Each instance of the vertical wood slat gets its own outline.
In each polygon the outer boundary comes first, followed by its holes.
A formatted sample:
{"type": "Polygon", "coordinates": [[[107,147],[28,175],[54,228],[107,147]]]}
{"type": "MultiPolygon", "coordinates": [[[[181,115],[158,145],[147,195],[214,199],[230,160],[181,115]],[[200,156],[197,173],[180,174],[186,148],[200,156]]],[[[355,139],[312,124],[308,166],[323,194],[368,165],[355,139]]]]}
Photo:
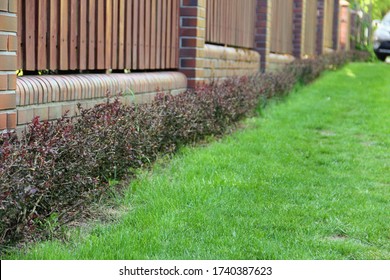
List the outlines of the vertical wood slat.
{"type": "Polygon", "coordinates": [[[125,65],[124,61],[125,57],[124,55],[125,47],[125,13],[126,9],[125,4],[125,0],[120,0],[119,5],[119,36],[118,53],[118,69],[124,69],[124,65],[125,65]]]}
{"type": "Polygon", "coordinates": [[[47,17],[48,5],[47,0],[41,0],[37,3],[38,5],[38,38],[37,51],[38,49],[37,58],[37,69],[47,69],[47,17]]]}
{"type": "Polygon", "coordinates": [[[105,39],[105,68],[108,69],[112,69],[112,30],[113,14],[112,16],[113,9],[113,5],[112,0],[106,0],[106,14],[105,39]]]}
{"type": "Polygon", "coordinates": [[[88,22],[89,29],[88,30],[88,39],[89,37],[88,44],[88,69],[93,70],[94,70],[96,66],[95,62],[96,56],[95,50],[96,46],[96,0],[89,0],[88,22]]]}
{"type": "Polygon", "coordinates": [[[138,29],[139,23],[138,25],[139,13],[139,0],[134,0],[133,3],[133,25],[132,42],[133,46],[132,53],[132,69],[136,70],[137,68],[138,70],[138,29]]]}
{"type": "Polygon", "coordinates": [[[104,69],[105,67],[105,47],[104,28],[105,30],[104,23],[104,17],[105,9],[104,0],[98,0],[97,7],[97,46],[96,50],[97,56],[97,63],[96,68],[99,69],[104,69]]]}
{"type": "Polygon", "coordinates": [[[68,70],[69,63],[68,60],[68,36],[69,38],[68,29],[68,10],[69,6],[68,5],[68,0],[61,0],[60,3],[60,51],[59,49],[60,54],[59,69],[62,70],[68,70]]]}
{"type": "Polygon", "coordinates": [[[87,1],[81,1],[80,4],[80,8],[79,29],[79,46],[78,44],[79,50],[79,70],[83,70],[87,69],[87,45],[88,41],[87,34],[87,13],[88,15],[87,6],[87,1]]]}
{"type": "Polygon", "coordinates": [[[112,69],[118,69],[118,40],[119,40],[118,36],[119,32],[118,33],[119,13],[119,0],[113,0],[112,11],[113,9],[112,18],[112,54],[111,52],[112,60],[112,69]]]}
{"type": "Polygon", "coordinates": [[[162,39],[161,58],[161,68],[166,68],[165,60],[166,56],[166,38],[167,28],[166,24],[167,4],[167,0],[160,0],[163,2],[162,9],[162,15],[161,19],[162,29],[162,39]]]}
{"type": "Polygon", "coordinates": [[[138,18],[140,22],[139,25],[139,51],[138,53],[139,57],[139,61],[138,65],[139,69],[145,69],[145,23],[144,25],[145,17],[145,4],[144,0],[140,0],[139,3],[139,16],[138,18]]]}
{"type": "Polygon", "coordinates": [[[210,22],[210,9],[207,9],[206,7],[206,37],[209,38],[210,38],[211,27],[210,22]]]}
{"type": "Polygon", "coordinates": [[[24,69],[25,53],[23,46],[25,45],[24,38],[24,19],[25,19],[23,15],[24,7],[24,1],[20,0],[18,0],[17,4],[18,22],[18,31],[17,35],[18,45],[17,53],[18,51],[17,60],[17,65],[18,69],[24,69]]]}
{"type": "Polygon", "coordinates": [[[165,63],[167,68],[170,68],[171,42],[171,38],[172,26],[171,22],[172,16],[172,0],[170,0],[169,2],[168,0],[167,11],[167,40],[166,55],[165,59],[166,59],[165,63]]]}
{"type": "Polygon", "coordinates": [[[157,14],[157,5],[156,0],[152,0],[151,5],[151,30],[150,49],[150,69],[155,69],[156,67],[156,46],[157,28],[156,24],[157,14]]]}
{"type": "Polygon", "coordinates": [[[172,37],[171,42],[172,42],[171,46],[170,63],[170,68],[175,68],[176,62],[177,62],[178,52],[177,47],[178,49],[177,43],[179,39],[178,36],[178,17],[177,19],[178,13],[178,0],[173,0],[172,9],[172,37]]]}
{"type": "Polygon", "coordinates": [[[126,24],[126,35],[125,56],[125,68],[127,69],[131,69],[132,67],[132,49],[131,51],[132,45],[132,16],[133,18],[132,12],[133,0],[127,0],[126,13],[125,19],[126,21],[125,26],[126,24]]]}
{"type": "Polygon", "coordinates": [[[145,39],[144,37],[145,43],[145,49],[144,53],[145,57],[145,63],[144,67],[147,69],[150,69],[150,57],[151,51],[150,47],[151,41],[150,43],[151,37],[151,4],[150,0],[145,0],[145,18],[144,16],[145,22],[145,39]]]}
{"type": "MultiPolygon", "coordinates": [[[[18,67],[25,70],[35,71],[45,69],[66,71],[70,70],[127,69],[173,69],[178,67],[179,21],[179,0],[35,0],[18,0],[18,24],[18,67]]],[[[225,38],[229,38],[229,31],[219,34],[225,38]]],[[[224,19],[225,25],[230,23],[221,13],[220,17],[224,19]]],[[[225,7],[224,12],[228,12],[229,8],[225,7]]],[[[210,26],[212,21],[208,22],[210,26]]]]}
{"type": "Polygon", "coordinates": [[[156,35],[156,67],[157,69],[161,68],[161,51],[162,47],[161,45],[162,35],[162,23],[161,25],[162,17],[162,2],[163,1],[159,0],[157,2],[157,17],[156,22],[157,26],[156,35]]]}
{"type": "Polygon", "coordinates": [[[35,45],[36,47],[35,36],[35,20],[36,2],[34,1],[28,1],[24,3],[26,4],[25,16],[25,28],[26,40],[25,38],[26,49],[25,47],[26,52],[25,61],[26,59],[25,66],[25,70],[35,70],[36,66],[36,53],[35,45]]]}
{"type": "Polygon", "coordinates": [[[70,7],[70,54],[69,61],[70,59],[69,66],[72,71],[78,68],[79,68],[78,61],[78,46],[77,48],[78,42],[77,43],[78,33],[78,23],[79,1],[75,0],[71,0],[70,7]]]}

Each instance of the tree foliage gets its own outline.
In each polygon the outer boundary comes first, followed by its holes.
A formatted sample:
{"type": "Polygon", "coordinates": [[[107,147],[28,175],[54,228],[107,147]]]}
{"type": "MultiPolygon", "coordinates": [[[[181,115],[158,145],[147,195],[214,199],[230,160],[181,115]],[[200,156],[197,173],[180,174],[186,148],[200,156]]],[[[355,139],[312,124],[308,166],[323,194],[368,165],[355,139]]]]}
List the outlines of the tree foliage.
{"type": "Polygon", "coordinates": [[[372,5],[372,19],[382,19],[385,14],[390,11],[390,0],[350,0],[351,8],[356,9],[362,10],[366,13],[371,13],[370,9],[370,5],[372,5]]]}

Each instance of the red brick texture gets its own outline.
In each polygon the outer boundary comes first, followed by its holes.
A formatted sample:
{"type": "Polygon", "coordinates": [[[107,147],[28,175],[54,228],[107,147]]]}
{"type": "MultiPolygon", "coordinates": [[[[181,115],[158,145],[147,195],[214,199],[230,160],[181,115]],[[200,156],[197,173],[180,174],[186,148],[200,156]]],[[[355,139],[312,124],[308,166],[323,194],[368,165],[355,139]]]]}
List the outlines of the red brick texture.
{"type": "Polygon", "coordinates": [[[187,90],[187,78],[182,73],[176,72],[151,72],[147,73],[115,74],[93,74],[59,75],[27,76],[19,77],[17,81],[16,97],[17,113],[17,125],[23,125],[31,121],[33,117],[39,116],[41,120],[52,120],[60,117],[68,111],[68,115],[75,115],[77,112],[77,104],[80,103],[83,108],[89,108],[99,103],[105,102],[107,93],[114,95],[120,92],[122,101],[127,104],[133,102],[142,103],[151,101],[157,92],[170,92],[172,95],[187,90]]]}
{"type": "Polygon", "coordinates": [[[316,51],[318,55],[322,54],[323,50],[323,45],[324,27],[323,29],[324,21],[324,0],[318,0],[317,3],[317,10],[318,14],[317,19],[317,35],[316,40],[317,40],[316,44],[317,48],[317,51],[316,51]]]}
{"type": "Polygon", "coordinates": [[[16,87],[17,52],[17,17],[16,13],[17,7],[17,0],[1,0],[0,3],[0,79],[0,130],[11,130],[16,128],[16,95],[15,91],[16,87]]]}
{"type": "Polygon", "coordinates": [[[303,15],[303,0],[294,0],[293,7],[293,43],[292,41],[293,47],[293,56],[297,58],[301,58],[302,38],[302,31],[303,21],[302,23],[303,15]]]}
{"type": "Polygon", "coordinates": [[[260,66],[260,57],[259,53],[255,51],[238,49],[230,47],[226,47],[208,44],[205,45],[204,62],[204,76],[213,79],[223,79],[227,77],[238,76],[243,76],[255,74],[259,72],[260,66]]]}
{"type": "Polygon", "coordinates": [[[256,11],[255,37],[255,50],[260,53],[260,69],[263,73],[266,67],[267,45],[267,38],[268,4],[268,0],[257,0],[256,11]]]}
{"type": "Polygon", "coordinates": [[[333,49],[336,50],[338,49],[339,35],[339,22],[340,4],[340,0],[334,0],[334,4],[333,25],[333,45],[333,49]]]}
{"type": "Polygon", "coordinates": [[[193,88],[204,82],[203,59],[205,40],[205,9],[206,5],[204,0],[181,0],[180,5],[180,39],[179,47],[180,45],[179,60],[179,71],[187,76],[188,82],[188,87],[193,88]]]}

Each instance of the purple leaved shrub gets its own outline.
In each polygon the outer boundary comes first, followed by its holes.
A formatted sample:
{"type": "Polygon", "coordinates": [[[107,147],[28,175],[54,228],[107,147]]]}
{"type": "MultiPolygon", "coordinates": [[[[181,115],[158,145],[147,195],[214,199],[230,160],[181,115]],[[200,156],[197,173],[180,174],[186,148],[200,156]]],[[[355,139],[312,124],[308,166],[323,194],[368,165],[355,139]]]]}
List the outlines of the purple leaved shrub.
{"type": "Polygon", "coordinates": [[[194,90],[175,95],[158,93],[152,103],[125,105],[117,98],[89,109],[80,108],[80,116],[73,118],[64,117],[53,122],[41,122],[38,118],[34,118],[21,137],[17,138],[15,133],[5,133],[0,136],[0,247],[22,241],[47,238],[46,221],[55,216],[57,228],[77,218],[93,202],[98,200],[110,190],[109,179],[121,179],[132,170],[149,165],[160,155],[175,152],[180,146],[198,141],[212,135],[222,135],[226,129],[253,112],[263,100],[287,95],[297,83],[307,84],[317,78],[324,70],[337,68],[349,61],[366,61],[370,56],[366,53],[353,51],[323,55],[317,59],[297,60],[286,66],[283,71],[270,74],[260,74],[249,77],[231,78],[201,86],[194,90]]]}

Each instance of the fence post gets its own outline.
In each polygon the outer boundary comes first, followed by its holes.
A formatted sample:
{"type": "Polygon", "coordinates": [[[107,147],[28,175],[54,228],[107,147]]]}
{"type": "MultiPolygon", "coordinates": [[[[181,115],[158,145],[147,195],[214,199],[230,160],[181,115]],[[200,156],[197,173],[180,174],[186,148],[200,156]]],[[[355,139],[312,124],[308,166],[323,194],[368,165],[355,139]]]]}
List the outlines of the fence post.
{"type": "Polygon", "coordinates": [[[317,55],[321,55],[323,53],[323,49],[324,23],[324,0],[318,0],[317,3],[317,16],[318,14],[317,21],[317,34],[316,41],[317,39],[316,46],[316,51],[317,55]]]}
{"type": "Polygon", "coordinates": [[[17,0],[2,0],[0,3],[0,130],[11,130],[16,128],[16,80],[17,58],[17,0]]]}
{"type": "Polygon", "coordinates": [[[199,84],[203,83],[204,79],[204,68],[203,62],[205,42],[206,14],[206,0],[180,0],[180,33],[179,42],[180,46],[179,59],[179,70],[187,76],[189,88],[194,88],[199,84]]]}
{"type": "Polygon", "coordinates": [[[339,48],[339,32],[340,14],[340,1],[338,0],[334,0],[333,22],[333,33],[332,37],[333,43],[333,48],[334,50],[338,50],[339,48]]]}
{"type": "Polygon", "coordinates": [[[304,39],[303,27],[304,25],[304,5],[306,1],[307,0],[294,0],[293,7],[293,56],[297,58],[301,58],[302,54],[304,39]]]}
{"type": "Polygon", "coordinates": [[[255,41],[254,46],[255,50],[260,53],[260,71],[263,72],[268,68],[268,59],[270,50],[271,38],[271,18],[272,0],[257,0],[256,7],[256,13],[255,36],[255,41]]]}

